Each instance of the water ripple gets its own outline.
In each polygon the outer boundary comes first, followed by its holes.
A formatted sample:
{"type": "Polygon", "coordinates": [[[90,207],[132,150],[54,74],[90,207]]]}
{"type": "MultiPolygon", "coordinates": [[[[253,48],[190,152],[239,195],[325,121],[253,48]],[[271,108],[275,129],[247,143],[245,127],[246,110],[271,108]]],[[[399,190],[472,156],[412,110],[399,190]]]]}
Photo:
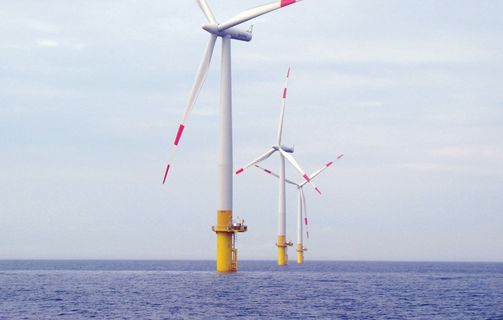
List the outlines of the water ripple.
{"type": "Polygon", "coordinates": [[[175,262],[95,262],[63,261],[25,262],[16,261],[15,265],[0,261],[0,319],[180,319],[218,319],[229,318],[252,319],[262,318],[283,319],[503,319],[503,264],[354,263],[336,262],[310,262],[300,267],[292,266],[282,269],[275,266],[273,262],[241,262],[241,270],[238,274],[225,275],[214,273],[214,262],[179,261],[175,262]]]}

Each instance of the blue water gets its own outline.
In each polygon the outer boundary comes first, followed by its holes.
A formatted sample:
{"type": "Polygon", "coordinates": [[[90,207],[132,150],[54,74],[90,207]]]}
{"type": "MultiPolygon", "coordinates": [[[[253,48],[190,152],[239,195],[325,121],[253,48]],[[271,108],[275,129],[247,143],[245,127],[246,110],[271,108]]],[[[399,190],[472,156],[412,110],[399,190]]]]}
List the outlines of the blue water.
{"type": "Polygon", "coordinates": [[[475,263],[320,262],[310,261],[301,266],[293,265],[281,268],[271,261],[240,261],[240,272],[233,274],[216,274],[213,261],[0,261],[0,319],[235,319],[434,319],[503,319],[503,264],[475,263]]]}

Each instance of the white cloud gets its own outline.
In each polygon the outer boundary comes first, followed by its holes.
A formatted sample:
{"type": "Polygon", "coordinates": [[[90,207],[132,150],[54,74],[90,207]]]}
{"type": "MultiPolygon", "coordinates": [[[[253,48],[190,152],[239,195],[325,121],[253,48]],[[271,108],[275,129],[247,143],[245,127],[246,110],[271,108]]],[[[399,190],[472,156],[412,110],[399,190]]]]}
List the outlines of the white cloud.
{"type": "Polygon", "coordinates": [[[36,43],[38,46],[43,47],[55,48],[60,46],[59,42],[55,41],[56,40],[43,39],[39,39],[41,40],[37,40],[36,43]]]}
{"type": "Polygon", "coordinates": [[[429,152],[434,156],[438,156],[455,159],[464,159],[476,161],[485,161],[487,160],[497,162],[503,161],[503,146],[446,146],[439,148],[433,149],[429,152]]]}
{"type": "Polygon", "coordinates": [[[20,18],[22,19],[14,20],[13,22],[14,24],[18,24],[22,26],[38,33],[43,33],[52,34],[59,33],[60,29],[57,25],[43,21],[30,18],[20,18]]]}
{"type": "Polygon", "coordinates": [[[327,62],[338,63],[375,63],[398,64],[455,64],[493,61],[498,58],[497,53],[476,43],[472,43],[464,41],[451,41],[428,39],[411,39],[407,42],[399,41],[380,41],[376,42],[372,41],[361,42],[357,41],[345,42],[335,42],[338,44],[329,46],[319,43],[313,46],[309,46],[308,54],[315,56],[320,60],[327,62]]]}

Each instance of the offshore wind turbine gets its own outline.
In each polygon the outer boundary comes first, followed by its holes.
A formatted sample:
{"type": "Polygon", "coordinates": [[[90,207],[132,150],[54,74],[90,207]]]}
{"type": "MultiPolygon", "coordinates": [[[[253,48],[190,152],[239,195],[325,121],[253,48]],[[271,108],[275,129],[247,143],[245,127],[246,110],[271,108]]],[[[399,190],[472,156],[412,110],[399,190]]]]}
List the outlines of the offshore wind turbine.
{"type": "MultiPolygon", "coordinates": [[[[307,238],[309,238],[308,225],[307,211],[307,207],[304,193],[303,188],[307,182],[305,180],[298,183],[292,181],[288,179],[284,179],[286,183],[296,186],[298,193],[298,199],[297,222],[297,264],[303,264],[304,260],[304,252],[308,249],[304,247],[303,240],[303,219],[306,228],[306,232],[307,238]]],[[[322,172],[334,164],[334,162],[338,160],[343,157],[343,153],[337,157],[337,159],[328,163],[324,166],[309,176],[311,180],[315,178],[322,172]]],[[[280,176],[268,169],[262,167],[256,164],[255,167],[279,179],[280,176]]]]}
{"type": "Polygon", "coordinates": [[[286,204],[285,185],[286,181],[285,176],[285,159],[292,164],[295,169],[304,177],[306,183],[310,183],[314,187],[317,192],[321,194],[320,190],[316,187],[304,170],[300,166],[290,153],[294,153],[294,148],[285,146],[281,143],[285,107],[287,95],[288,83],[290,75],[290,69],[289,67],[287,74],[281,102],[281,110],[279,119],[276,143],[266,152],[240,169],[236,171],[236,174],[240,174],[246,169],[268,158],[275,152],[279,152],[280,156],[279,177],[278,218],[278,241],[277,239],[278,254],[277,259],[278,265],[283,266],[288,264],[287,247],[292,245],[291,242],[286,242],[286,204]]]}
{"type": "Polygon", "coordinates": [[[165,183],[175,154],[189,117],[205,80],[210,64],[212,55],[217,38],[222,38],[221,66],[220,103],[219,138],[219,158],[218,165],[219,175],[217,221],[217,225],[212,228],[217,236],[217,260],[216,267],[218,272],[228,272],[237,271],[237,250],[235,246],[235,232],[245,232],[247,227],[241,224],[232,225],[233,171],[232,126],[231,51],[231,40],[250,41],[252,37],[251,30],[243,31],[234,27],[254,18],[297,2],[302,0],[281,0],[244,11],[221,24],[217,21],[206,0],[197,0],[200,8],[208,20],[208,24],[201,27],[210,34],[208,44],[204,52],[186,107],[183,119],[178,128],[163,178],[163,184],[165,183]]]}

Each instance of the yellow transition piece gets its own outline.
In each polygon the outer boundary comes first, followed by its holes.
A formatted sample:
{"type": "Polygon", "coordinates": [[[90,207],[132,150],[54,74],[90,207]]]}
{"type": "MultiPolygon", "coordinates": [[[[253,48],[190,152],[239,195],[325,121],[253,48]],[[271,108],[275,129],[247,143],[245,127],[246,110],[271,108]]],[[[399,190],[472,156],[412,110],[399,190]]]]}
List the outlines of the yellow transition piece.
{"type": "Polygon", "coordinates": [[[235,247],[235,234],[239,232],[246,232],[247,228],[244,224],[244,220],[233,225],[232,216],[232,211],[228,210],[221,210],[217,212],[217,225],[211,228],[216,232],[217,238],[217,272],[233,272],[237,271],[237,250],[235,247]]]}
{"type": "Polygon", "coordinates": [[[303,252],[304,254],[304,249],[302,244],[297,244],[297,263],[299,264],[303,264],[304,262],[304,257],[303,252]]]}
{"type": "Polygon", "coordinates": [[[286,240],[286,236],[281,234],[278,238],[277,244],[278,250],[278,257],[277,261],[279,266],[285,266],[288,264],[287,245],[286,240]]]}

